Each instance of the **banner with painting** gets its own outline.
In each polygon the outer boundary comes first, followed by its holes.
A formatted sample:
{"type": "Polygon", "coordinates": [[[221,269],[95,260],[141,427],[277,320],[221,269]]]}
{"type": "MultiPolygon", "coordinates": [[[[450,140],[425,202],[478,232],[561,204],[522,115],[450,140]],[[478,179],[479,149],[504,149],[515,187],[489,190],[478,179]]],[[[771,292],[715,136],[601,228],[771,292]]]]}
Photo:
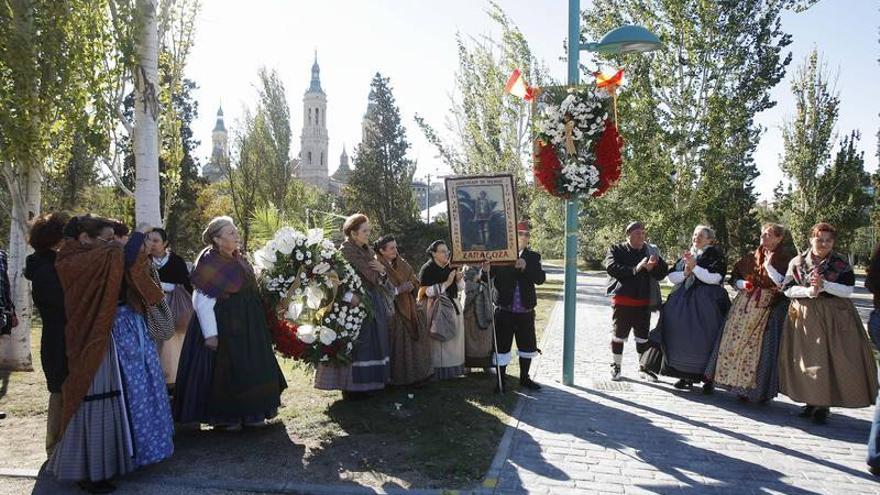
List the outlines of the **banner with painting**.
{"type": "Polygon", "coordinates": [[[445,178],[452,257],[451,262],[456,265],[473,264],[486,259],[494,263],[515,262],[518,255],[516,228],[516,199],[513,176],[509,174],[451,177],[445,178]]]}

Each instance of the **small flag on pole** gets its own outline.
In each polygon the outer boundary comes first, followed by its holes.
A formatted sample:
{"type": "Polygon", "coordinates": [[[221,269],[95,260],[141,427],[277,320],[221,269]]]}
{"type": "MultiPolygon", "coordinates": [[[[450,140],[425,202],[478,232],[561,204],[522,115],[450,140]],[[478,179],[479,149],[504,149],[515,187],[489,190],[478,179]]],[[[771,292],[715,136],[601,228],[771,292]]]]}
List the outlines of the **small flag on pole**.
{"type": "Polygon", "coordinates": [[[593,73],[596,79],[596,84],[598,88],[608,88],[610,89],[615,88],[621,85],[623,81],[624,70],[620,68],[615,74],[609,74],[602,72],[593,73]]]}
{"type": "Polygon", "coordinates": [[[527,84],[522,76],[520,69],[515,69],[508,80],[505,87],[505,92],[524,99],[524,100],[529,101],[534,98],[534,89],[527,84]]]}

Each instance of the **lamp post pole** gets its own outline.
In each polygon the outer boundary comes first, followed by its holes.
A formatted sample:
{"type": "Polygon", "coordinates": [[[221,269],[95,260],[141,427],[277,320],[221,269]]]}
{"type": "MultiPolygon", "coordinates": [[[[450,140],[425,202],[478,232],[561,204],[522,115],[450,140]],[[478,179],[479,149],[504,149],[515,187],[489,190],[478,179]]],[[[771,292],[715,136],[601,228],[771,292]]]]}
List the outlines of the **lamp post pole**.
{"type": "MultiPolygon", "coordinates": [[[[563,384],[567,386],[574,385],[574,359],[577,289],[577,244],[579,203],[577,198],[569,198],[565,204],[566,215],[565,232],[565,247],[564,316],[563,367],[563,384]]],[[[575,87],[579,82],[580,21],[580,0],[569,0],[568,52],[567,84],[575,87]]]]}

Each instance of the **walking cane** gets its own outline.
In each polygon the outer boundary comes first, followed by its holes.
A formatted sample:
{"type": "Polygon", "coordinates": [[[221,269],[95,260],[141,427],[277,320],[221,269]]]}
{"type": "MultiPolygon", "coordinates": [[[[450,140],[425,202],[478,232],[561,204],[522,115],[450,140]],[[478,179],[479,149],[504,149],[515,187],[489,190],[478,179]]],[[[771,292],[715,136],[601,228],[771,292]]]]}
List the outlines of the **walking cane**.
{"type": "Polygon", "coordinates": [[[497,381],[499,392],[503,394],[505,392],[503,380],[499,359],[497,340],[497,330],[495,322],[495,309],[494,288],[493,275],[490,262],[490,269],[488,278],[489,282],[489,297],[491,308],[491,319],[493,342],[493,350],[497,381]]]}

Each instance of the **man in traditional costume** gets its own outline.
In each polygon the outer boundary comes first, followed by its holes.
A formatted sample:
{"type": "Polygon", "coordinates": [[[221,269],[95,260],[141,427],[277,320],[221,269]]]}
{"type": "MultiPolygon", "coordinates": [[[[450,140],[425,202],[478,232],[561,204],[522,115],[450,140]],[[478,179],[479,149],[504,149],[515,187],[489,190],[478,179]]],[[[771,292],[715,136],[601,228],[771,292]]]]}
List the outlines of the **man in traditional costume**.
{"type": "Polygon", "coordinates": [[[540,254],[530,249],[530,228],[527,221],[517,223],[518,244],[520,249],[518,258],[513,266],[502,266],[495,268],[494,280],[496,300],[495,320],[498,348],[493,360],[500,367],[501,381],[503,382],[507,365],[511,362],[511,349],[514,338],[517,344],[520,368],[520,386],[532,390],[540,390],[540,385],[531,379],[529,375],[532,360],[540,354],[537,344],[535,324],[535,308],[537,304],[536,285],[542,285],[547,279],[542,267],[540,254]]]}
{"type": "MultiPolygon", "coordinates": [[[[656,290],[655,297],[659,298],[659,281],[667,276],[668,266],[655,247],[646,242],[646,230],[641,222],[633,221],[626,228],[627,241],[610,247],[603,263],[610,278],[606,292],[612,298],[612,316],[613,328],[611,340],[612,361],[611,366],[611,378],[616,381],[620,379],[624,345],[631,331],[634,333],[637,353],[641,356],[649,347],[648,340],[650,326],[652,290],[656,290]]],[[[640,374],[644,377],[649,376],[656,381],[656,374],[642,368],[640,374]]]]}

